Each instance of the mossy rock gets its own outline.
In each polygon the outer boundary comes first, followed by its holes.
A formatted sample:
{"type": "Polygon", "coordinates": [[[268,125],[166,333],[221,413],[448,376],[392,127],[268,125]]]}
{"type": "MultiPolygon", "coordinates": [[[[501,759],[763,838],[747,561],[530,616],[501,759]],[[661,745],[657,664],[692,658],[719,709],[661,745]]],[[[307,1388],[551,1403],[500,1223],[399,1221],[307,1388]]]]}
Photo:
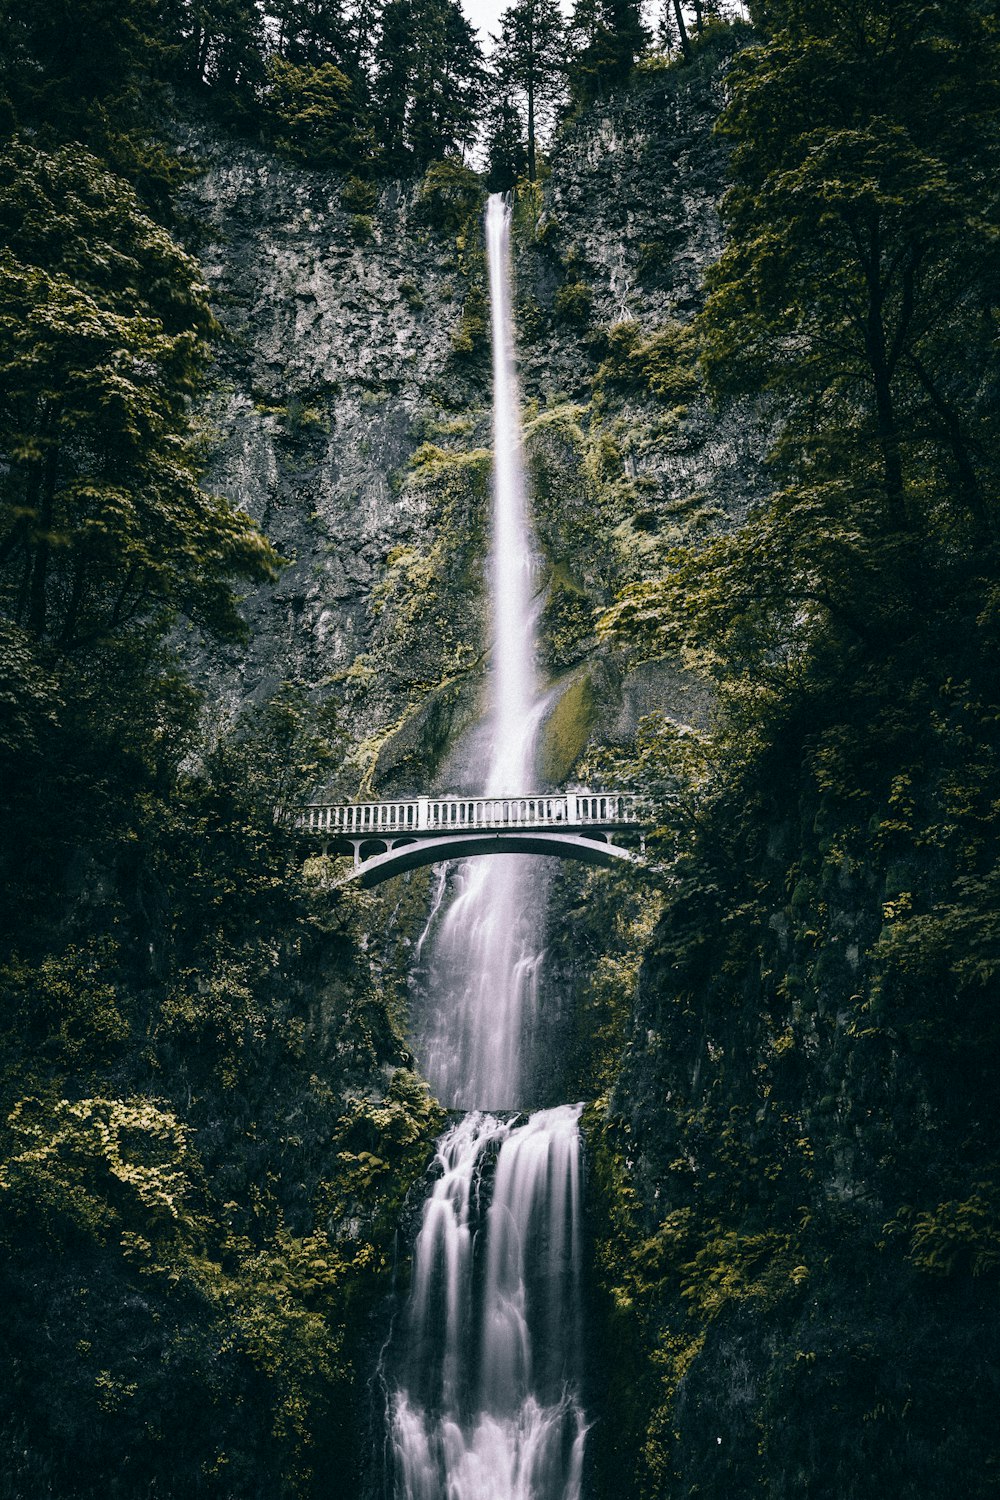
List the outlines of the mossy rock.
{"type": "Polygon", "coordinates": [[[420,187],[417,201],[419,217],[427,224],[436,229],[458,231],[481,210],[484,194],[484,184],[481,176],[466,166],[456,157],[447,157],[429,166],[420,187]]]}
{"type": "Polygon", "coordinates": [[[474,720],[477,704],[475,685],[468,677],[448,680],[425,697],[385,739],[375,759],[371,780],[382,795],[404,794],[422,788],[434,773],[442,757],[456,736],[474,720]]]}
{"type": "Polygon", "coordinates": [[[561,785],[569,778],[586,748],[596,716],[597,705],[590,673],[584,669],[572,678],[563,691],[542,729],[539,758],[541,775],[545,781],[554,785],[561,785]]]}
{"type": "Polygon", "coordinates": [[[553,670],[564,670],[580,661],[594,645],[595,603],[562,566],[557,566],[553,571],[540,624],[546,666],[553,670]]]}
{"type": "Polygon", "coordinates": [[[585,325],[589,320],[593,302],[593,291],[585,282],[577,281],[560,286],[555,293],[553,301],[554,314],[563,322],[573,325],[585,325]]]}

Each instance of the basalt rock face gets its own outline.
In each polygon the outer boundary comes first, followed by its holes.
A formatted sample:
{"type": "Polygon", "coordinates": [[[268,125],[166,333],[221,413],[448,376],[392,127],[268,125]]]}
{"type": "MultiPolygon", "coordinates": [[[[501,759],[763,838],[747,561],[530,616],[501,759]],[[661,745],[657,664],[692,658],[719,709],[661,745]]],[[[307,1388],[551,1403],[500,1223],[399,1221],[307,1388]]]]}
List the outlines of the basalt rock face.
{"type": "MultiPolygon", "coordinates": [[[[342,179],[286,165],[263,153],[198,136],[189,143],[205,165],[189,202],[204,239],[201,258],[226,338],[206,427],[210,483],[258,517],[289,564],[277,582],[246,600],[250,645],[211,662],[215,699],[228,715],[289,679],[340,702],[353,749],[341,792],[409,793],[429,781],[461,785],[472,753],[460,743],[482,713],[490,421],[488,327],[481,231],[474,217],[460,230],[434,227],[422,184],[387,186],[367,216],[351,213],[342,179]]],[[[546,779],[564,781],[589,741],[629,740],[642,713],[661,710],[687,723],[705,717],[706,700],[674,664],[632,675],[628,662],[595,648],[594,617],[640,572],[654,543],[739,517],[759,483],[761,435],[752,411],[711,413],[691,372],[691,350],[673,348],[699,301],[699,278],[719,248],[724,152],[711,133],[725,68],[712,59],[687,74],[652,74],[564,131],[543,190],[522,194],[514,212],[519,346],[538,532],[544,552],[543,666],[569,700],[542,756],[546,779]],[[667,325],[669,349],[645,348],[667,325]]]]}
{"type": "Polygon", "coordinates": [[[750,504],[765,492],[766,416],[751,402],[712,408],[700,383],[690,322],[703,303],[703,276],[723,245],[719,205],[726,181],[726,152],[712,130],[724,97],[726,57],[706,53],[695,67],[640,74],[631,89],[584,114],[559,137],[542,191],[520,203],[521,247],[518,268],[520,355],[528,409],[527,442],[534,475],[536,522],[550,566],[542,648],[553,676],[580,694],[580,682],[589,683],[593,711],[551,761],[555,779],[566,775],[581,742],[628,744],[642,715],[657,712],[681,724],[704,725],[711,708],[703,688],[673,662],[646,663],[637,671],[626,657],[595,649],[593,619],[623,587],[649,573],[658,549],[741,522],[750,504]]]}
{"type": "MultiPolygon", "coordinates": [[[[403,630],[391,605],[393,564],[425,556],[441,538],[441,488],[409,466],[420,445],[459,425],[468,452],[478,445],[466,408],[485,411],[488,393],[482,359],[454,348],[475,256],[465,263],[453,237],[427,227],[417,186],[385,188],[370,215],[358,216],[341,206],[342,178],[296,169],[262,153],[196,138],[194,147],[206,168],[192,191],[190,209],[206,242],[199,254],[226,337],[213,399],[206,416],[207,482],[255,515],[288,564],[276,583],[246,600],[249,646],[211,664],[228,710],[265,696],[283,679],[343,698],[350,706],[353,739],[391,724],[400,706],[437,684],[442,665],[433,634],[418,636],[408,662],[397,661],[391,642],[403,630]],[[388,677],[371,690],[372,669],[359,660],[380,644],[388,677]]],[[[471,580],[463,590],[470,635],[477,636],[482,515],[454,512],[455,505],[481,509],[482,482],[463,486],[448,515],[462,563],[471,580]]]]}

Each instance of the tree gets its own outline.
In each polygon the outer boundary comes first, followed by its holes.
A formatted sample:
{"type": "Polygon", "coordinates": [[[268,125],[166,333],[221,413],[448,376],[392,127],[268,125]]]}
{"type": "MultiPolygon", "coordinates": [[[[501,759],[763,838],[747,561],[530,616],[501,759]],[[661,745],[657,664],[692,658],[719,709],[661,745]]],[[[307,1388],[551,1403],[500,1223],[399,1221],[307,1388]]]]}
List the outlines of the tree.
{"type": "Polygon", "coordinates": [[[517,106],[510,94],[494,92],[488,105],[486,129],[486,145],[488,169],[487,181],[490,192],[508,192],[528,166],[528,156],[525,144],[523,123],[517,106]]]}
{"type": "Polygon", "coordinates": [[[263,10],[256,0],[166,0],[161,15],[162,45],[175,73],[188,83],[211,91],[227,110],[241,115],[253,110],[264,87],[266,42],[263,10]]]}
{"type": "Polygon", "coordinates": [[[275,144],[288,155],[310,165],[340,169],[356,166],[362,151],[355,118],[354,89],[350,78],[332,62],[297,65],[277,56],[269,61],[268,104],[276,122],[275,144]]]}
{"type": "Polygon", "coordinates": [[[154,50],[157,27],[155,0],[127,0],[124,5],[107,0],[4,0],[0,4],[0,85],[10,100],[18,122],[28,127],[52,123],[70,133],[86,134],[94,129],[96,113],[103,104],[120,112],[134,97],[154,50]]]}
{"type": "Polygon", "coordinates": [[[66,147],[50,155],[16,140],[0,158],[0,223],[7,248],[0,260],[0,455],[0,602],[9,617],[64,653],[149,617],[165,619],[178,609],[209,628],[231,633],[239,627],[230,582],[234,574],[259,579],[272,573],[276,556],[247,517],[200,490],[189,448],[191,398],[198,391],[214,325],[196,265],[143,213],[133,192],[81,148],[66,147]]]}
{"type": "Polygon", "coordinates": [[[389,0],[382,12],[375,58],[374,98],[385,165],[394,170],[420,170],[448,153],[467,149],[477,134],[484,77],[481,51],[474,31],[455,0],[389,0]]]}
{"type": "Polygon", "coordinates": [[[569,76],[572,92],[579,103],[584,104],[627,81],[636,60],[647,45],[648,35],[641,16],[641,7],[637,0],[577,0],[569,26],[570,54],[569,76]]]}
{"type": "Polygon", "coordinates": [[[759,515],[743,539],[719,545],[727,569],[749,566],[741,589],[729,571],[720,596],[745,621],[764,610],[758,566],[765,550],[772,555],[764,591],[775,613],[760,642],[794,640],[798,650],[831,627],[870,648],[914,629],[936,589],[944,606],[983,566],[993,532],[987,499],[995,479],[993,413],[985,394],[998,376],[995,347],[985,333],[995,307],[1000,217],[993,163],[998,144],[998,37],[987,6],[948,0],[870,0],[848,12],[810,0],[786,0],[763,7],[770,27],[763,44],[740,55],[730,75],[733,96],[721,126],[734,143],[734,183],[724,204],[732,239],[710,279],[711,294],[703,323],[706,370],[718,391],[769,390],[783,413],[777,456],[782,483],[767,516],[759,515]]]}
{"type": "Polygon", "coordinates": [[[508,101],[515,95],[523,99],[526,117],[527,162],[529,179],[534,182],[536,175],[536,135],[541,115],[557,101],[564,87],[565,67],[565,26],[558,0],[518,0],[500,17],[500,32],[494,40],[498,91],[503,100],[508,101]]]}
{"type": "Polygon", "coordinates": [[[276,43],[278,55],[289,62],[317,67],[332,62],[344,69],[351,52],[348,17],[340,0],[271,0],[269,10],[278,28],[276,43]]]}

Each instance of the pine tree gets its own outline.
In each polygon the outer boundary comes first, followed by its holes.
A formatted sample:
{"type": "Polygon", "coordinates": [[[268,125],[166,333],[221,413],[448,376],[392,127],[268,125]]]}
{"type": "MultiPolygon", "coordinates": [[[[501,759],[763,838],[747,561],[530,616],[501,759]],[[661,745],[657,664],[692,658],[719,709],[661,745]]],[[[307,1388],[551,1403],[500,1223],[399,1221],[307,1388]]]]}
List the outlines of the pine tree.
{"type": "Polygon", "coordinates": [[[518,0],[500,17],[500,30],[495,42],[496,68],[500,97],[509,102],[515,94],[524,100],[528,177],[534,182],[536,175],[536,140],[540,121],[558,100],[565,86],[565,26],[558,0],[518,0]]]}
{"type": "Polygon", "coordinates": [[[584,104],[626,81],[637,59],[646,47],[649,37],[642,20],[640,0],[576,0],[569,28],[571,47],[569,73],[572,92],[578,102],[584,104]]]}
{"type": "Polygon", "coordinates": [[[268,10],[278,27],[276,43],[279,56],[294,64],[318,67],[326,63],[334,63],[343,70],[351,58],[350,27],[342,0],[269,0],[268,10]]]}
{"type": "Polygon", "coordinates": [[[486,135],[486,146],[488,169],[487,184],[490,192],[506,192],[512,189],[529,164],[521,115],[512,97],[507,92],[498,92],[494,88],[487,112],[486,135]]]}
{"type": "Polygon", "coordinates": [[[469,147],[477,134],[484,79],[482,55],[475,33],[456,0],[389,0],[383,9],[375,59],[374,98],[384,162],[390,170],[422,170],[433,160],[469,147]]]}

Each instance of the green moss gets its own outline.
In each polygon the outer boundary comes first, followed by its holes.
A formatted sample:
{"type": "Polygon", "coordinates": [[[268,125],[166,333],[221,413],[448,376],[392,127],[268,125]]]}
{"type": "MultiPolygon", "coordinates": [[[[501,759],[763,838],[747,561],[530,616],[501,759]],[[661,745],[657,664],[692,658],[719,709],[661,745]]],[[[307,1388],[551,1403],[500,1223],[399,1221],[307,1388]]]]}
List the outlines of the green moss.
{"type": "Polygon", "coordinates": [[[565,669],[579,660],[589,645],[594,644],[594,606],[586,591],[575,582],[564,565],[558,564],[553,568],[546,603],[539,623],[546,667],[556,670],[565,669]]]}
{"type": "Polygon", "coordinates": [[[340,199],[344,209],[354,215],[372,215],[377,205],[377,193],[374,185],[352,174],[347,177],[341,191],[340,199]]]}
{"type": "Polygon", "coordinates": [[[604,357],[595,378],[595,387],[609,386],[622,391],[646,391],[673,407],[690,400],[698,393],[700,383],[697,367],[697,339],[691,325],[669,320],[646,336],[636,321],[622,321],[602,331],[604,357]]]}
{"type": "Polygon", "coordinates": [[[404,278],[400,283],[399,290],[403,299],[412,310],[418,311],[424,307],[425,300],[416,284],[412,280],[404,278]]]}
{"type": "Polygon", "coordinates": [[[356,214],[351,217],[350,224],[350,233],[355,242],[359,244],[368,244],[374,239],[374,219],[368,214],[356,214]]]}
{"type": "Polygon", "coordinates": [[[486,349],[489,341],[489,310],[484,291],[480,284],[474,283],[470,288],[463,305],[461,322],[452,337],[452,348],[456,354],[469,356],[486,349]]]}
{"type": "Polygon", "coordinates": [[[466,222],[478,214],[482,204],[484,191],[482,178],[456,157],[448,157],[429,166],[420,187],[417,200],[418,216],[427,224],[436,229],[457,231],[462,229],[466,222]]]}
{"type": "Polygon", "coordinates": [[[569,682],[545,723],[541,736],[540,757],[542,775],[549,782],[559,785],[567,780],[585,750],[594,720],[596,704],[591,680],[587,671],[582,671],[569,682]]]}
{"type": "Polygon", "coordinates": [[[588,323],[593,303],[593,291],[587,284],[581,281],[576,281],[564,285],[558,288],[553,299],[553,307],[556,317],[565,323],[581,325],[588,323]]]}

